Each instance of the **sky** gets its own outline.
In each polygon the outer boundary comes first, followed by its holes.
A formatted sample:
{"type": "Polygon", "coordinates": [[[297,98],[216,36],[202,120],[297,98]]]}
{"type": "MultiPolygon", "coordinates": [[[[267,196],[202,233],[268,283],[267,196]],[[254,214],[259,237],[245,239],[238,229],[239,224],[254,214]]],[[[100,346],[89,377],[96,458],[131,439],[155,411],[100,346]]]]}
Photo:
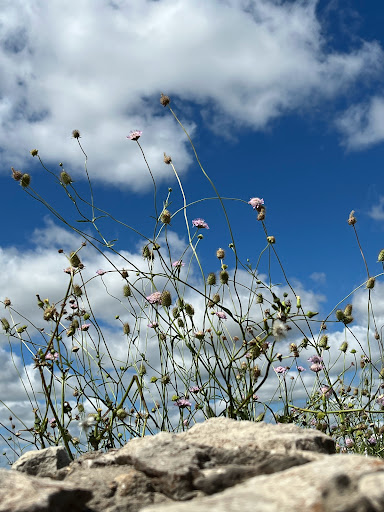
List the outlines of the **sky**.
{"type": "MultiPolygon", "coordinates": [[[[58,301],[67,280],[62,271],[68,264],[57,249],[75,250],[82,241],[12,179],[11,167],[31,175],[31,186],[72,223],[79,218],[62,189],[29,151],[36,148],[45,166],[58,176],[64,167],[81,193],[89,194],[83,154],[71,131],[79,129],[96,205],[150,238],[153,234],[154,214],[152,180],[138,145],[127,138],[131,130],[141,130],[140,143],[157,184],[157,199],[160,210],[170,188],[172,214],[184,205],[173,169],[163,163],[163,154],[171,155],[189,203],[211,197],[188,207],[188,219],[203,218],[209,225],[199,246],[201,260],[206,272],[217,271],[216,248],[227,249],[229,270],[233,264],[228,246],[232,241],[215,192],[198,165],[186,135],[168,109],[159,104],[161,91],[172,99],[170,105],[190,135],[204,169],[225,201],[239,258],[254,265],[267,243],[262,226],[248,202],[252,196],[265,199],[267,233],[276,237],[275,247],[288,277],[305,308],[315,310],[324,319],[339,302],[368,278],[353,228],[346,223],[351,210],[355,210],[359,239],[372,277],[384,270],[376,260],[384,244],[384,191],[382,173],[384,150],[384,7],[381,0],[193,0],[114,0],[43,1],[39,0],[0,1],[0,176],[3,209],[0,244],[0,290],[28,318],[38,318],[35,293],[58,301]]],[[[0,342],[4,370],[0,378],[0,399],[4,396],[21,410],[28,409],[10,357],[9,341],[2,334],[0,342]]],[[[141,267],[142,237],[114,223],[100,220],[106,240],[118,239],[114,247],[141,267]]],[[[355,314],[355,332],[365,336],[367,317],[367,294],[363,287],[352,297],[355,314]]],[[[181,255],[188,239],[181,211],[173,220],[169,230],[172,248],[181,255]]],[[[89,277],[107,264],[100,255],[90,249],[83,255],[89,277]]],[[[379,300],[384,287],[378,278],[372,294],[379,331],[384,322],[384,308],[379,300]]],[[[117,310],[104,304],[95,291],[96,310],[106,322],[117,310]]],[[[272,262],[273,282],[285,285],[277,264],[272,262]]],[[[335,344],[344,338],[343,330],[334,329],[335,344]]],[[[267,275],[268,259],[262,259],[260,273],[267,275]]],[[[4,421],[8,411],[0,407],[0,420],[4,421]]]]}

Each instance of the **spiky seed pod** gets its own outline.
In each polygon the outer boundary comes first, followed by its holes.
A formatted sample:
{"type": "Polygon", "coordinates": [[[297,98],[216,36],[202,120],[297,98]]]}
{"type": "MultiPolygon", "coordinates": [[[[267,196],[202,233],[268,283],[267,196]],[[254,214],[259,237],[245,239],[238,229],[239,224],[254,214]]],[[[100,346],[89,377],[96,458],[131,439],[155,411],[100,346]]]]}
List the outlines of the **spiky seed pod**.
{"type": "Polygon", "coordinates": [[[11,168],[12,172],[12,176],[15,181],[20,181],[23,175],[24,174],[20,171],[16,170],[12,167],[11,168]]]}
{"type": "Polygon", "coordinates": [[[260,293],[258,293],[256,299],[256,303],[261,304],[263,303],[263,295],[260,293]]]}
{"type": "Polygon", "coordinates": [[[6,318],[1,318],[0,320],[3,328],[7,333],[10,329],[10,325],[7,319],[6,318]]]}
{"type": "Polygon", "coordinates": [[[214,304],[218,304],[219,303],[221,299],[219,293],[218,295],[217,293],[213,295],[211,300],[214,304]]]}
{"type": "Polygon", "coordinates": [[[178,298],[177,303],[176,301],[176,305],[179,309],[183,309],[184,307],[184,300],[182,298],[178,298]]]}
{"type": "Polygon", "coordinates": [[[130,326],[128,322],[124,323],[123,324],[123,332],[125,335],[129,335],[130,333],[130,326]]]}
{"type": "Polygon", "coordinates": [[[185,307],[185,311],[187,315],[192,317],[194,315],[195,311],[192,305],[190,304],[186,304],[185,307]]]}
{"type": "Polygon", "coordinates": [[[339,350],[345,353],[346,353],[346,352],[348,348],[348,344],[347,342],[343,342],[340,347],[339,350]]]}
{"type": "Polygon", "coordinates": [[[76,129],[72,131],[72,137],[76,139],[80,138],[80,134],[79,130],[76,129]]]}
{"type": "Polygon", "coordinates": [[[164,151],[164,163],[168,164],[169,165],[172,161],[172,160],[171,156],[167,155],[166,154],[164,151]]]}
{"type": "Polygon", "coordinates": [[[80,268],[79,267],[81,264],[80,258],[78,256],[76,252],[71,252],[70,254],[69,261],[72,267],[76,268],[80,268]]]}
{"type": "Polygon", "coordinates": [[[36,149],[32,149],[30,152],[30,153],[32,156],[33,157],[37,156],[38,154],[38,150],[36,149]]]}
{"type": "Polygon", "coordinates": [[[82,295],[82,291],[80,286],[78,284],[74,284],[73,287],[73,293],[76,297],[80,297],[82,295]]]}
{"type": "Polygon", "coordinates": [[[166,307],[170,307],[172,300],[170,292],[166,290],[164,290],[161,295],[161,302],[162,306],[166,307]]]}
{"type": "Polygon", "coordinates": [[[29,187],[31,179],[29,174],[23,174],[21,178],[21,179],[20,183],[23,188],[29,187]]]}
{"type": "Polygon", "coordinates": [[[130,297],[132,295],[130,286],[129,284],[125,284],[123,287],[123,293],[124,297],[130,297]]]}
{"type": "Polygon", "coordinates": [[[357,220],[355,216],[354,217],[355,212],[356,211],[352,210],[349,215],[348,221],[347,221],[349,225],[353,225],[356,224],[357,220]]]}
{"type": "Polygon", "coordinates": [[[79,321],[77,319],[73,319],[71,323],[71,327],[75,328],[73,329],[78,329],[79,327],[79,321]]]}
{"type": "Polygon", "coordinates": [[[170,224],[171,220],[171,213],[168,211],[170,210],[164,209],[160,217],[161,222],[164,224],[170,224]]]}
{"type": "Polygon", "coordinates": [[[178,327],[184,327],[184,323],[183,319],[179,318],[178,317],[177,324],[178,322],[178,327]]]}
{"type": "Polygon", "coordinates": [[[222,284],[228,284],[229,275],[227,271],[226,270],[222,270],[220,273],[220,280],[222,284]]]}
{"type": "Polygon", "coordinates": [[[68,184],[72,183],[72,179],[70,175],[65,171],[62,171],[60,175],[60,179],[63,184],[66,185],[70,185],[68,184]]]}
{"type": "Polygon", "coordinates": [[[141,363],[139,368],[138,371],[139,376],[144,376],[147,372],[145,365],[142,363],[141,363]]]}
{"type": "Polygon", "coordinates": [[[355,319],[351,316],[349,315],[344,317],[343,322],[345,325],[349,324],[355,319]]]}
{"type": "Polygon", "coordinates": [[[166,95],[165,95],[162,93],[161,92],[160,102],[163,107],[166,107],[170,102],[170,98],[166,95]]]}
{"type": "Polygon", "coordinates": [[[367,281],[366,286],[367,289],[373,289],[375,284],[375,279],[374,277],[370,277],[367,281]]]}
{"type": "Polygon", "coordinates": [[[345,308],[344,311],[344,315],[346,316],[350,316],[352,313],[352,304],[348,304],[345,308]]]}
{"type": "Polygon", "coordinates": [[[336,311],[335,315],[338,321],[343,321],[345,316],[344,312],[340,309],[336,311]]]}
{"type": "Polygon", "coordinates": [[[121,274],[122,278],[126,279],[128,277],[128,273],[124,268],[121,272],[121,274]]]}
{"type": "Polygon", "coordinates": [[[384,249],[382,249],[379,253],[378,258],[378,262],[383,262],[384,260],[384,249]]]}
{"type": "Polygon", "coordinates": [[[220,248],[216,251],[216,257],[220,260],[224,259],[225,257],[225,253],[224,249],[220,248]]]}
{"type": "Polygon", "coordinates": [[[174,307],[172,311],[172,314],[175,319],[176,319],[180,316],[180,312],[179,308],[175,307],[174,307]]]}
{"type": "Polygon", "coordinates": [[[328,337],[327,335],[323,335],[319,341],[319,346],[322,348],[326,348],[328,343],[328,337]]]}
{"type": "Polygon", "coordinates": [[[215,285],[216,283],[216,277],[215,273],[212,272],[211,274],[210,272],[207,278],[207,284],[211,286],[215,285]]]}

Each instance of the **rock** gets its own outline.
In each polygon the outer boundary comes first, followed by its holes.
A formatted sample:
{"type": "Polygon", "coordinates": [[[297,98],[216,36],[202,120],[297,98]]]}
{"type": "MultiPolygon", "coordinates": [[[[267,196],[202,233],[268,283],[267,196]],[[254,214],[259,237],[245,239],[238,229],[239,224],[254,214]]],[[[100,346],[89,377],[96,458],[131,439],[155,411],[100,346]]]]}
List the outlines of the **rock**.
{"type": "Polygon", "coordinates": [[[31,451],[24,454],[12,465],[12,469],[26,473],[30,475],[44,477],[54,477],[59,469],[69,465],[71,461],[67,452],[64,447],[60,446],[56,447],[51,447],[38,451],[31,451]]]}
{"type": "MultiPolygon", "coordinates": [[[[59,464],[58,450],[54,448],[26,454],[13,465],[14,469],[28,473],[16,476],[41,482],[34,489],[44,488],[57,493],[89,492],[82,497],[86,507],[77,509],[92,512],[164,512],[225,511],[292,512],[296,511],[331,512],[378,512],[384,510],[384,460],[356,455],[336,455],[333,439],[318,431],[285,424],[276,425],[218,418],[212,418],[180,434],[162,433],[132,440],[120,449],[111,450],[107,453],[91,452],[70,463],[64,457],[59,464]],[[48,476],[51,478],[34,478],[31,474],[48,476]]],[[[19,509],[28,512],[48,509],[38,504],[33,508],[32,502],[28,502],[28,508],[19,509]]],[[[11,487],[8,491],[11,498],[14,494],[11,487]]],[[[43,499],[39,492],[35,500],[43,499]]],[[[1,510],[20,511],[16,508],[5,509],[1,510]]],[[[33,499],[31,491],[28,498],[33,499]]]]}
{"type": "Polygon", "coordinates": [[[4,469],[0,469],[0,512],[84,512],[86,509],[86,503],[92,498],[92,492],[76,485],[64,482],[58,482],[45,478],[38,478],[14,471],[15,472],[4,469]]]}

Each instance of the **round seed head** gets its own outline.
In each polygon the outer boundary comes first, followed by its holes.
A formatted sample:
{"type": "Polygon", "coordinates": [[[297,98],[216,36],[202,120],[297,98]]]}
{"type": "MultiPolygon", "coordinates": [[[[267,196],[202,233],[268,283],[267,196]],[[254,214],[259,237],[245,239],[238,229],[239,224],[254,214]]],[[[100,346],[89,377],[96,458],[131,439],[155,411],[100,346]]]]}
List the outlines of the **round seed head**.
{"type": "Polygon", "coordinates": [[[215,285],[216,283],[216,277],[215,273],[210,273],[207,278],[207,284],[211,286],[215,285]]]}
{"type": "Polygon", "coordinates": [[[367,289],[373,289],[375,284],[375,279],[374,277],[370,277],[367,281],[366,286],[367,289]]]}
{"type": "Polygon", "coordinates": [[[222,270],[220,273],[220,280],[222,284],[226,284],[228,283],[229,275],[227,271],[226,270],[222,270]]]}
{"type": "Polygon", "coordinates": [[[21,178],[21,179],[20,183],[23,188],[25,188],[29,186],[31,179],[29,174],[23,174],[21,178]]]}
{"type": "Polygon", "coordinates": [[[76,129],[72,131],[72,137],[76,139],[80,138],[80,134],[79,130],[76,129]]]}
{"type": "Polygon", "coordinates": [[[125,284],[123,287],[123,293],[124,297],[130,297],[132,295],[130,286],[128,285],[130,284],[125,284]]]}
{"type": "Polygon", "coordinates": [[[169,307],[170,306],[172,302],[171,295],[169,291],[166,290],[162,292],[161,298],[161,302],[162,306],[167,307],[169,307]]]}
{"type": "Polygon", "coordinates": [[[171,215],[170,213],[166,208],[162,213],[160,217],[161,222],[168,225],[171,221],[171,215]]]}
{"type": "Polygon", "coordinates": [[[20,181],[23,175],[24,174],[20,171],[16,170],[12,167],[11,168],[12,172],[12,176],[15,181],[20,181]]]}
{"type": "Polygon", "coordinates": [[[163,107],[166,107],[170,102],[170,98],[166,95],[165,95],[162,93],[161,92],[160,102],[163,107]]]}
{"type": "Polygon", "coordinates": [[[130,326],[128,322],[127,322],[123,324],[123,332],[125,335],[129,335],[130,331],[130,326]]]}
{"type": "Polygon", "coordinates": [[[216,257],[221,260],[224,259],[225,255],[225,253],[224,249],[220,248],[219,248],[216,253],[216,257]]]}

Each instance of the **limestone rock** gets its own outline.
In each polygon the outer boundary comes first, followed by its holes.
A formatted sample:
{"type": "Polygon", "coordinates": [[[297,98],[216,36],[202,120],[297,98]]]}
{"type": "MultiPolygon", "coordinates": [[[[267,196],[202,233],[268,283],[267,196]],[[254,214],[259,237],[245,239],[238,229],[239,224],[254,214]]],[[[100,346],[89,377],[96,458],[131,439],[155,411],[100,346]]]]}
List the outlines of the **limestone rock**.
{"type": "MultiPolygon", "coordinates": [[[[43,474],[51,478],[37,478],[16,472],[7,472],[22,478],[37,480],[39,484],[33,484],[34,489],[56,489],[51,493],[80,492],[88,492],[86,506],[82,510],[89,512],[190,512],[206,510],[210,512],[222,511],[295,512],[382,512],[384,508],[384,460],[356,455],[335,455],[334,440],[318,431],[284,424],[276,425],[218,418],[212,418],[180,434],[163,433],[131,440],[123,448],[111,450],[107,453],[91,452],[68,464],[65,460],[58,464],[58,449],[43,450],[25,455],[13,466],[28,474],[43,474]]],[[[30,490],[28,506],[19,511],[30,512],[63,509],[48,508],[43,494],[35,493],[36,502],[33,506],[33,494],[30,490]]],[[[1,511],[19,512],[18,508],[0,509],[1,511]]]]}
{"type": "Polygon", "coordinates": [[[57,447],[51,447],[37,451],[29,451],[24,454],[12,465],[12,469],[17,471],[24,472],[30,475],[44,477],[54,477],[59,469],[69,465],[71,461],[67,452],[64,447],[59,446],[57,447]]]}

